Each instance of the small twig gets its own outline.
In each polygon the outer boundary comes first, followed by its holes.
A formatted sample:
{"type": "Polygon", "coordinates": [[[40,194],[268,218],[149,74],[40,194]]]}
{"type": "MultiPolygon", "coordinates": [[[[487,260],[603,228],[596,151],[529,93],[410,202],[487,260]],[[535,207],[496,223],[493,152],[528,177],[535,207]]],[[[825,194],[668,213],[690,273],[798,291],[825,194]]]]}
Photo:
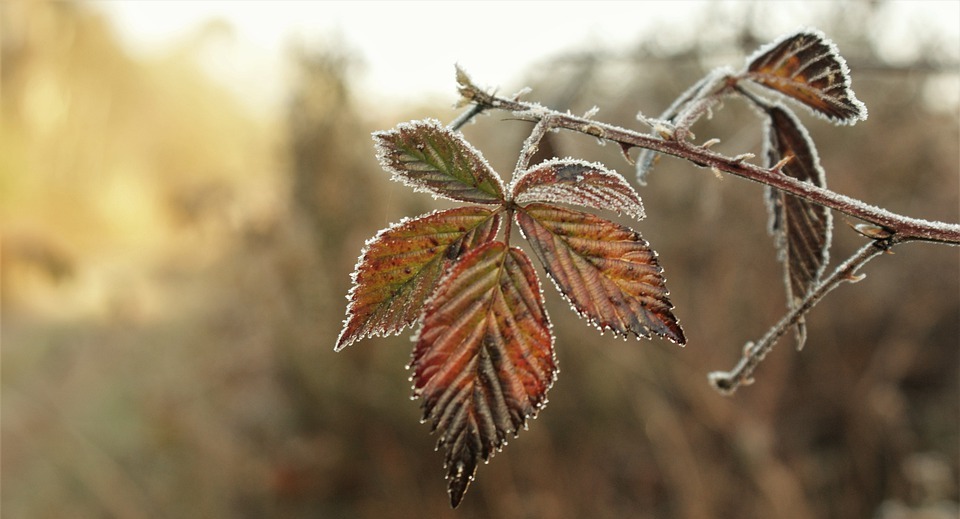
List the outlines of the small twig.
{"type": "Polygon", "coordinates": [[[739,386],[752,384],[752,373],[780,338],[806,314],[829,292],[844,282],[856,282],[863,278],[857,275],[858,269],[875,257],[887,251],[901,241],[887,238],[872,241],[864,246],[853,255],[837,267],[831,275],[812,288],[803,301],[789,312],[757,342],[747,342],[740,361],[732,370],[711,372],[708,376],[711,385],[718,391],[726,395],[733,394],[739,386]]]}
{"type": "Polygon", "coordinates": [[[478,104],[473,104],[470,108],[464,112],[447,126],[453,131],[458,131],[475,117],[487,109],[485,106],[478,104]]]}

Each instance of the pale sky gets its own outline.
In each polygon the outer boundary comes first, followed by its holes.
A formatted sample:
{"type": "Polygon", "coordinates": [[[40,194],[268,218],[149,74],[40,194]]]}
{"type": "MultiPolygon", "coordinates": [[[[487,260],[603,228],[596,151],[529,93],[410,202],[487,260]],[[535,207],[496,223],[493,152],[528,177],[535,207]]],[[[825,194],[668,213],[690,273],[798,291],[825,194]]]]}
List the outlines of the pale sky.
{"type": "MultiPolygon", "coordinates": [[[[231,35],[213,39],[200,57],[205,69],[256,107],[276,107],[282,100],[290,70],[284,68],[284,53],[295,40],[308,45],[339,41],[362,56],[365,65],[357,79],[360,94],[374,100],[417,100],[436,95],[454,102],[453,64],[460,63],[479,83],[519,89],[520,73],[547,57],[569,49],[629,47],[642,36],[654,34],[665,42],[685,39],[698,23],[684,23],[707,12],[706,5],[717,2],[687,1],[502,2],[414,1],[373,2],[297,1],[208,1],[94,0],[93,5],[108,14],[123,41],[137,54],[161,53],[197,33],[210,20],[222,20],[232,28],[231,35]]],[[[917,34],[941,33],[944,41],[960,55],[960,0],[898,1],[886,5],[875,30],[884,52],[891,57],[911,58],[911,42],[917,34]]],[[[802,26],[816,26],[826,3],[782,1],[764,3],[760,11],[769,29],[771,38],[802,26]]],[[[744,7],[742,2],[723,2],[723,9],[732,13],[744,7]]],[[[851,23],[863,23],[855,17],[858,2],[852,5],[851,23]]]]}

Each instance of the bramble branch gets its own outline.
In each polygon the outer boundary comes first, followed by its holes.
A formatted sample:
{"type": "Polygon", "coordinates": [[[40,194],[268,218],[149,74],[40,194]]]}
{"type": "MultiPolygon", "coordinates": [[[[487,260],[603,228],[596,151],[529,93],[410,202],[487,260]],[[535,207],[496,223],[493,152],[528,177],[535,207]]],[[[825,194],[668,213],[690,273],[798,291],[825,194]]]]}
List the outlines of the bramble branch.
{"type": "Polygon", "coordinates": [[[649,149],[683,159],[702,167],[721,171],[772,187],[882,228],[887,234],[897,237],[898,241],[924,241],[960,245],[960,224],[930,221],[900,215],[865,203],[859,200],[780,174],[776,168],[767,169],[745,162],[742,158],[726,156],[712,151],[705,146],[671,139],[665,139],[594,120],[556,111],[537,104],[501,97],[484,91],[472,83],[464,74],[459,74],[460,93],[464,100],[474,105],[452,125],[453,130],[459,128],[473,117],[489,109],[509,111],[519,119],[537,122],[549,116],[551,128],[560,128],[588,135],[619,144],[624,152],[633,147],[649,149]]]}

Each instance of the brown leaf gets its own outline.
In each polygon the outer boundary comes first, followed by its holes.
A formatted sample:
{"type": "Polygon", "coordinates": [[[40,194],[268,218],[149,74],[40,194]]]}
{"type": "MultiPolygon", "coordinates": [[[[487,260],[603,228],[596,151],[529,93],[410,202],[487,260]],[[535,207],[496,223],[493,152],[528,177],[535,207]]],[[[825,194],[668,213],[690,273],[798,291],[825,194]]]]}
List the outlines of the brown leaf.
{"type": "Polygon", "coordinates": [[[545,204],[535,204],[523,206],[516,216],[519,226],[549,275],[580,315],[586,317],[599,327],[623,336],[649,337],[652,333],[664,337],[683,345],[685,338],[677,320],[673,314],[661,269],[654,252],[637,232],[594,215],[545,204]]]}
{"type": "Polygon", "coordinates": [[[336,345],[336,351],[366,336],[384,336],[396,333],[417,320],[422,312],[424,303],[432,295],[440,277],[452,262],[467,251],[495,238],[500,226],[500,215],[495,210],[473,206],[435,212],[410,220],[403,221],[382,231],[367,243],[353,275],[354,284],[348,296],[347,318],[336,345]]]}
{"type": "Polygon", "coordinates": [[[452,506],[458,505],[474,475],[479,461],[488,459],[505,445],[508,438],[515,436],[546,402],[546,392],[555,380],[557,372],[549,323],[543,304],[540,286],[529,258],[519,248],[508,248],[503,242],[495,241],[481,246],[464,256],[444,278],[426,309],[424,323],[411,361],[415,395],[423,398],[424,417],[439,434],[438,447],[444,447],[449,493],[452,506]]]}
{"type": "Polygon", "coordinates": [[[806,30],[789,36],[760,49],[753,57],[749,58],[745,77],[761,85],[779,92],[805,105],[814,112],[840,124],[852,124],[867,117],[866,107],[856,97],[850,86],[851,82],[848,68],[844,60],[839,54],[834,44],[818,31],[806,30]]]}
{"type": "MultiPolygon", "coordinates": [[[[784,265],[787,300],[790,308],[795,308],[807,293],[819,280],[828,262],[832,228],[832,218],[830,210],[818,204],[769,188],[768,195],[770,211],[770,229],[775,239],[780,258],[784,265]]],[[[768,168],[787,157],[792,157],[781,169],[781,173],[796,179],[821,187],[825,187],[825,174],[820,165],[813,142],[796,117],[783,106],[770,106],[765,108],[769,117],[767,125],[764,155],[768,168]]],[[[798,348],[802,346],[805,341],[805,324],[802,319],[798,322],[797,333],[798,348]]]]}

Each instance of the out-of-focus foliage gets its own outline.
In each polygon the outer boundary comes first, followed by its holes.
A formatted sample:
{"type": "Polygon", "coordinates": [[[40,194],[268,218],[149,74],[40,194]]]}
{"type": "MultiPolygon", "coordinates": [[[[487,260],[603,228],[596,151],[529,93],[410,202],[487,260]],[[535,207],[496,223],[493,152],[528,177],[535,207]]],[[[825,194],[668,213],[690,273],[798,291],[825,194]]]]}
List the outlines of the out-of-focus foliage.
{"type": "MultiPolygon", "coordinates": [[[[2,231],[2,516],[7,517],[767,517],[790,518],[905,517],[923,510],[956,517],[960,394],[958,375],[958,250],[916,244],[868,265],[864,282],[834,292],[808,317],[808,345],[801,354],[784,344],[767,358],[755,384],[730,399],[715,395],[704,376],[735,361],[744,338],[760,334],[784,310],[780,268],[770,242],[760,188],[663,157],[642,196],[647,219],[636,226],[657,249],[689,344],[683,350],[659,341],[638,343],[599,336],[547,290],[562,378],[551,391],[549,408],[506,454],[493,460],[456,514],[448,509],[437,456],[423,456],[434,443],[409,397],[409,341],[403,337],[369,339],[337,355],[333,352],[353,265],[366,237],[403,215],[425,213],[441,204],[391,184],[376,162],[369,134],[412,118],[452,119],[451,98],[426,107],[361,111],[348,80],[353,56],[336,48],[304,48],[290,57],[299,72],[286,120],[253,118],[199,72],[194,59],[201,36],[164,58],[130,58],[96,11],[78,2],[0,2],[2,30],[0,196],[2,231]]],[[[925,71],[895,70],[876,60],[861,26],[824,24],[822,28],[848,58],[859,98],[870,108],[870,120],[838,131],[812,118],[803,120],[813,135],[832,189],[911,216],[958,222],[958,122],[955,113],[927,109],[925,71]]],[[[712,65],[734,63],[773,34],[758,34],[724,23],[732,37],[685,49],[660,42],[620,55],[561,56],[528,79],[536,101],[581,113],[598,104],[598,118],[636,128],[636,110],[655,115],[712,65]]],[[[465,128],[467,137],[499,171],[509,171],[530,125],[493,115],[465,128]]],[[[759,118],[733,102],[715,117],[694,127],[700,140],[718,136],[722,153],[760,152],[759,118]]],[[[553,133],[541,149],[631,171],[616,149],[579,136],[553,133]]],[[[838,257],[862,240],[837,217],[833,249],[838,257]]]]}

